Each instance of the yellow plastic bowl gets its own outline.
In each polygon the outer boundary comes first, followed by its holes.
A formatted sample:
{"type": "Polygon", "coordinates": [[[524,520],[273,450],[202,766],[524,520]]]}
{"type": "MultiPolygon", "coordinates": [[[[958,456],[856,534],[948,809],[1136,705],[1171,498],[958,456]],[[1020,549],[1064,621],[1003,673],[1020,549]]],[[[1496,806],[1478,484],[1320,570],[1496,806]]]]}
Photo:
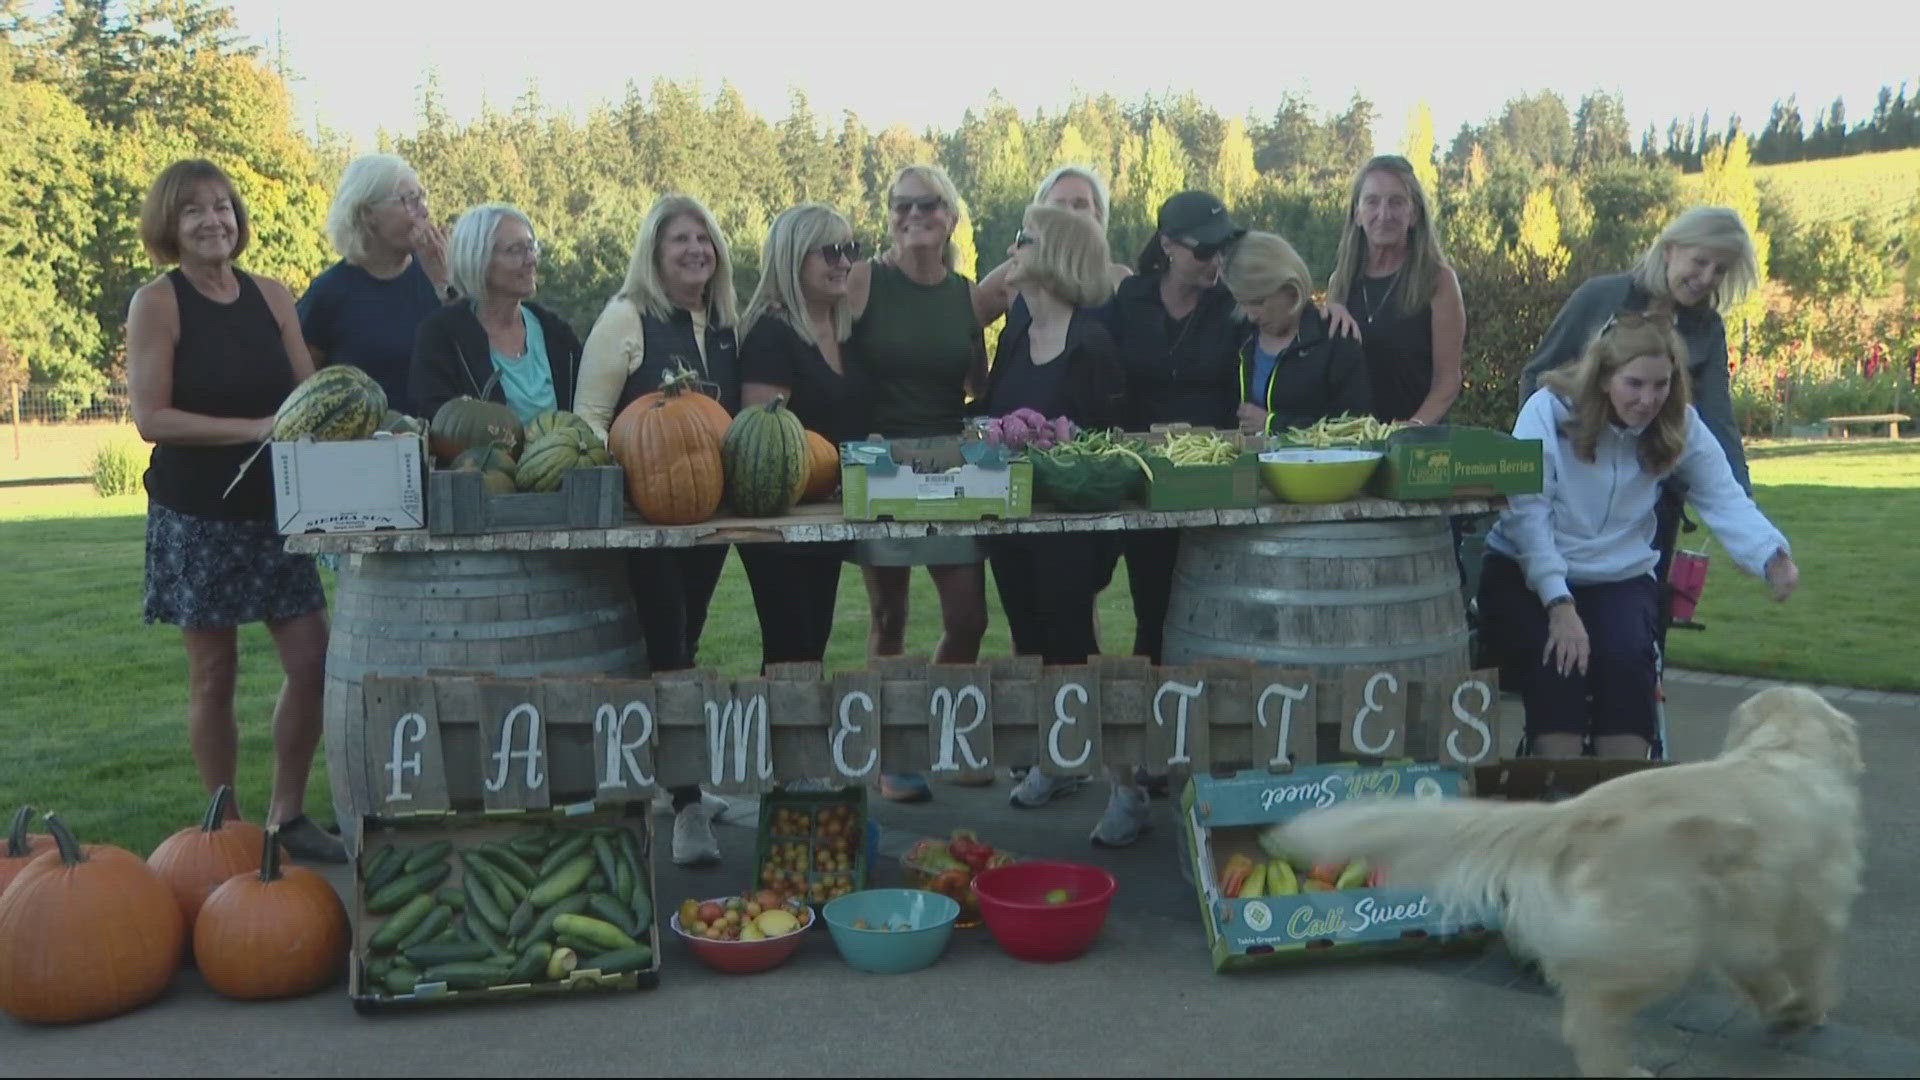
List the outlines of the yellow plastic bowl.
{"type": "Polygon", "coordinates": [[[1383,452],[1367,450],[1298,448],[1263,452],[1259,456],[1259,469],[1266,486],[1282,501],[1305,504],[1333,503],[1348,500],[1360,493],[1384,457],[1383,452]]]}

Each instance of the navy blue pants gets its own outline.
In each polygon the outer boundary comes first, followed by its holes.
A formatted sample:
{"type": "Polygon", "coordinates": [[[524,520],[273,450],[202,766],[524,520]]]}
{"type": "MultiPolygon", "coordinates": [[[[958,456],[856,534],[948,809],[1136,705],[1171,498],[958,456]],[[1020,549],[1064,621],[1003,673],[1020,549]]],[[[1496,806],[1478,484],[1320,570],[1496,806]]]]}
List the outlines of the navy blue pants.
{"type": "Polygon", "coordinates": [[[1050,665],[1083,664],[1100,649],[1093,627],[1096,595],[1103,578],[1110,576],[1118,539],[1099,532],[990,537],[988,549],[995,582],[1016,655],[1037,655],[1050,665]]]}
{"type": "Polygon", "coordinates": [[[1650,574],[1620,582],[1571,586],[1574,602],[1590,641],[1590,657],[1587,672],[1562,675],[1544,659],[1548,636],[1548,615],[1515,560],[1491,550],[1486,555],[1478,594],[1482,633],[1500,656],[1504,682],[1510,672],[1522,687],[1527,737],[1554,732],[1587,736],[1638,735],[1659,750],[1657,637],[1662,590],[1650,574]]]}

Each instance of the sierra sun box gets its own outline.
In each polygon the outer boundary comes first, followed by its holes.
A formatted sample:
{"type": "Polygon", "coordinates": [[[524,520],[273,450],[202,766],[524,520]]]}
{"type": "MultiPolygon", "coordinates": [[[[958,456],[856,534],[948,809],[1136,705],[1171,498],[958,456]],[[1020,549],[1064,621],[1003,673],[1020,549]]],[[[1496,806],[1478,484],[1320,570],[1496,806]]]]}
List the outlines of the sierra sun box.
{"type": "Polygon", "coordinates": [[[882,439],[842,444],[842,498],[846,520],[955,521],[1023,517],[1031,514],[1033,479],[1031,462],[979,440],[949,436],[917,439],[882,439]]]}
{"type": "Polygon", "coordinates": [[[415,434],[382,432],[369,439],[345,441],[274,441],[271,446],[277,529],[282,534],[420,529],[426,524],[424,481],[425,454],[422,439],[415,434]]]}
{"type": "Polygon", "coordinates": [[[1190,778],[1182,796],[1181,836],[1191,863],[1215,971],[1260,966],[1331,954],[1412,950],[1441,944],[1482,942],[1495,916],[1450,919],[1424,889],[1394,885],[1383,879],[1390,870],[1293,864],[1299,892],[1246,889],[1230,871],[1237,858],[1265,870],[1275,859],[1258,844],[1261,831],[1306,811],[1360,798],[1446,799],[1463,796],[1468,783],[1462,769],[1434,764],[1399,764],[1382,766],[1336,765],[1301,767],[1285,774],[1251,769],[1225,777],[1202,774],[1190,778]],[[1338,889],[1339,878],[1350,869],[1360,881],[1338,889]]]}

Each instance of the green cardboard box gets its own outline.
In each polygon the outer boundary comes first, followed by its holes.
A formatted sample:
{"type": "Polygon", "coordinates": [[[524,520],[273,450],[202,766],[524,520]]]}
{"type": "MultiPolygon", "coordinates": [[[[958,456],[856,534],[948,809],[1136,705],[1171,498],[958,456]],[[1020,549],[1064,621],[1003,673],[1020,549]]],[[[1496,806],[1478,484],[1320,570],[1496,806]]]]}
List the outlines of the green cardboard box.
{"type": "Polygon", "coordinates": [[[814,886],[834,887],[837,878],[852,891],[865,890],[873,852],[869,849],[867,788],[855,786],[829,791],[771,791],[761,797],[753,889],[769,888],[790,891],[804,883],[808,901],[818,907],[829,897],[815,898],[814,886]],[[787,872],[769,864],[776,847],[799,845],[807,851],[802,881],[791,880],[787,872]],[[851,813],[851,826],[832,835],[822,833],[821,810],[845,806],[851,813]],[[832,850],[852,858],[852,867],[846,871],[819,871],[820,854],[832,850]],[[785,821],[797,822],[804,817],[804,827],[782,827],[785,821]]]}
{"type": "Polygon", "coordinates": [[[1406,428],[1395,432],[1384,444],[1385,458],[1369,482],[1368,491],[1384,498],[1412,500],[1483,496],[1506,496],[1539,493],[1543,484],[1542,443],[1538,439],[1517,439],[1506,433],[1478,427],[1441,425],[1406,428]]]}
{"type": "Polygon", "coordinates": [[[921,439],[878,439],[841,445],[843,516],[848,520],[946,521],[1023,517],[1031,515],[1033,482],[1030,462],[975,439],[947,436],[921,439]]]}
{"type": "Polygon", "coordinates": [[[1220,869],[1236,852],[1267,861],[1256,839],[1263,828],[1308,810],[1358,798],[1442,799],[1462,796],[1468,781],[1462,769],[1434,764],[1400,764],[1372,767],[1338,764],[1298,768],[1286,774],[1251,769],[1225,777],[1202,774],[1190,778],[1182,794],[1181,839],[1190,861],[1215,971],[1273,965],[1331,955],[1418,950],[1442,946],[1479,947],[1497,923],[1497,912],[1479,912],[1451,919],[1423,889],[1392,885],[1245,898],[1225,896],[1220,886],[1220,869]]]}
{"type": "Polygon", "coordinates": [[[1155,450],[1171,436],[1192,432],[1207,433],[1215,429],[1178,424],[1155,425],[1149,433],[1139,437],[1145,445],[1141,453],[1152,474],[1145,500],[1149,511],[1173,511],[1256,507],[1261,500],[1262,485],[1258,467],[1258,451],[1265,447],[1266,437],[1227,432],[1224,437],[1239,446],[1242,451],[1234,461],[1218,465],[1177,465],[1155,450]]]}

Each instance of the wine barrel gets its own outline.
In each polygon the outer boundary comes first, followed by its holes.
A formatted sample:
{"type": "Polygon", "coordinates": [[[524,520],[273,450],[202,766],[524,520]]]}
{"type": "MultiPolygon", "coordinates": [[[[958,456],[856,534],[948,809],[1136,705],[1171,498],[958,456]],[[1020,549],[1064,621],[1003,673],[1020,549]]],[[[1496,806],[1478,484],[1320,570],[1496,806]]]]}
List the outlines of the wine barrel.
{"type": "MultiPolygon", "coordinates": [[[[1164,662],[1171,664],[1217,659],[1248,660],[1309,670],[1326,683],[1337,684],[1349,671],[1388,671],[1409,680],[1455,676],[1469,669],[1468,629],[1450,529],[1445,516],[1409,519],[1191,529],[1183,531],[1165,627],[1164,662]]],[[[1319,731],[1321,760],[1337,754],[1338,729],[1324,726],[1319,731]]]]}
{"type": "MultiPolygon", "coordinates": [[[[642,632],[627,584],[624,557],[618,552],[504,552],[486,553],[372,554],[347,557],[338,573],[327,659],[324,705],[325,744],[335,806],[344,833],[351,836],[353,823],[377,804],[386,749],[369,745],[362,688],[369,675],[402,676],[461,672],[503,678],[534,678],[546,675],[644,676],[648,671],[642,632]]],[[[450,800],[479,805],[481,777],[477,729],[463,728],[471,747],[451,737],[455,729],[442,728],[450,800]]],[[[563,755],[554,747],[552,790],[594,789],[590,768],[580,777],[562,773],[566,760],[589,761],[592,753],[563,755]]]]}

